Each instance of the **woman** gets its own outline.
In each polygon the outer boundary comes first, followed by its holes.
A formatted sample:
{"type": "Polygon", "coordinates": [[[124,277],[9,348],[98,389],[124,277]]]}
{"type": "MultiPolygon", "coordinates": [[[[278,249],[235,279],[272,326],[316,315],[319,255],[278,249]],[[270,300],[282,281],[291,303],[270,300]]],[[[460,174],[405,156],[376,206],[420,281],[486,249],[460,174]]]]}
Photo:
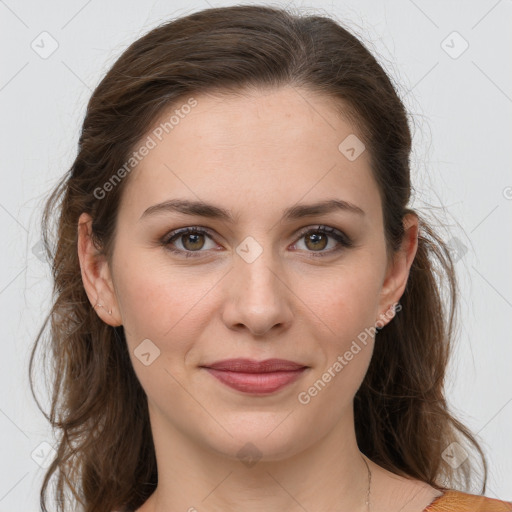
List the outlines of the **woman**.
{"type": "Polygon", "coordinates": [[[385,72],[364,46],[339,24],[325,17],[293,15],[290,11],[260,6],[239,6],[204,10],[157,27],[128,48],[94,91],[88,106],[75,162],[47,203],[42,225],[47,231],[51,212],[58,211],[58,235],[52,256],[56,298],[51,313],[50,345],[55,364],[52,411],[47,418],[62,432],[56,456],[40,489],[43,511],[50,477],[56,475],[59,510],[68,510],[64,496],[68,490],[85,511],[161,512],[174,510],[363,511],[512,510],[512,503],[467,493],[475,460],[467,452],[472,444],[484,461],[483,493],[488,471],[484,455],[473,434],[448,411],[443,388],[452,335],[457,289],[453,263],[447,246],[418,213],[407,207],[411,191],[409,164],[411,140],[406,111],[385,72]],[[443,304],[439,272],[445,275],[451,302],[443,304]]]}

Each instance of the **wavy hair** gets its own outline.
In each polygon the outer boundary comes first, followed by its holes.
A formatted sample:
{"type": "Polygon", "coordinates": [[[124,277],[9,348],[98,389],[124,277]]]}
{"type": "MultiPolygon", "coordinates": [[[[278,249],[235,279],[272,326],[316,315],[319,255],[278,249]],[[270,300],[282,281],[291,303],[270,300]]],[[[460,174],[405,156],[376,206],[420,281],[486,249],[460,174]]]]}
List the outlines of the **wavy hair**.
{"type": "Polygon", "coordinates": [[[256,5],[211,8],[163,23],[130,45],[101,80],[88,102],[74,162],[46,200],[42,220],[42,235],[53,278],[52,305],[31,351],[29,374],[32,396],[58,435],[55,457],[45,475],[40,494],[41,509],[45,512],[52,476],[55,480],[54,494],[60,511],[75,510],[67,507],[68,500],[80,503],[84,512],[107,512],[140,508],[157,486],[157,470],[146,397],[131,364],[123,328],[106,325],[92,308],[83,286],[77,248],[79,215],[86,211],[92,218],[93,242],[111,262],[118,206],[129,175],[109,190],[107,199],[98,198],[98,191],[126,161],[164,110],[195,94],[206,92],[237,93],[248,88],[291,86],[332,98],[338,113],[352,121],[370,154],[372,172],[381,196],[387,252],[391,257],[402,241],[404,215],[415,212],[420,222],[418,248],[400,304],[401,312],[378,332],[372,361],[354,400],[355,428],[359,449],[375,463],[396,474],[418,479],[440,490],[467,490],[474,472],[474,459],[470,457],[455,469],[444,461],[443,452],[453,441],[479,451],[484,471],[482,493],[487,482],[487,463],[475,435],[450,412],[444,393],[445,374],[452,347],[459,290],[449,246],[420,213],[408,208],[411,193],[410,170],[411,134],[406,110],[391,79],[363,43],[338,22],[325,16],[295,13],[288,9],[256,5]],[[43,340],[47,345],[42,361],[51,374],[51,409],[45,413],[34,392],[33,377],[37,349],[43,340]],[[56,232],[52,232],[52,216],[56,216],[56,232]]]}

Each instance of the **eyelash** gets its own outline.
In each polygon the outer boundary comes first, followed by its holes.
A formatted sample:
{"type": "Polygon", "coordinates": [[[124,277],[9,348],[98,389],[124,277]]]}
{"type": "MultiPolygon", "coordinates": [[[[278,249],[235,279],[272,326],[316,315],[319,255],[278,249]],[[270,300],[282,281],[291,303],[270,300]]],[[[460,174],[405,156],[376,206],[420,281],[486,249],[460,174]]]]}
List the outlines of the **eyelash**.
{"type": "MultiPolygon", "coordinates": [[[[306,235],[313,233],[323,233],[333,238],[340,244],[337,248],[326,251],[316,252],[318,251],[306,251],[311,253],[309,257],[324,257],[338,252],[344,248],[350,248],[354,246],[353,241],[346,235],[342,232],[328,226],[319,225],[306,228],[299,233],[298,241],[306,235]]],[[[193,226],[172,231],[164,236],[160,243],[169,251],[178,254],[187,258],[192,257],[199,257],[200,253],[205,252],[200,250],[196,251],[187,251],[172,248],[170,244],[181,236],[188,234],[202,234],[212,238],[212,234],[209,230],[196,226],[193,226]]]]}

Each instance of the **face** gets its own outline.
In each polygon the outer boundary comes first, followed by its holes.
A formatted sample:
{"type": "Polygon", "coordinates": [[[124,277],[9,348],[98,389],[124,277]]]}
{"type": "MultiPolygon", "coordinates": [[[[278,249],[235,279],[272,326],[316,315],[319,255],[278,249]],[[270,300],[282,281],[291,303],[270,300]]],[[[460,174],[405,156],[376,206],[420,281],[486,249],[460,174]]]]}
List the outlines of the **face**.
{"type": "Polygon", "coordinates": [[[195,95],[196,104],[165,132],[158,128],[180,105],[165,112],[147,135],[156,143],[129,175],[120,206],[112,265],[96,280],[87,278],[86,288],[94,305],[99,295],[112,311],[112,316],[98,310],[105,322],[123,324],[135,372],[148,397],[151,420],[162,431],[173,432],[213,451],[234,457],[247,442],[253,443],[267,460],[291,456],[351,420],[352,400],[363,379],[371,358],[374,343],[372,326],[386,324],[392,316],[383,316],[389,305],[400,299],[414,252],[413,246],[396,265],[390,265],[386,256],[382,209],[378,188],[371,175],[369,152],[354,146],[355,129],[337,115],[331,100],[303,90],[285,87],[279,90],[251,92],[244,96],[195,95]],[[216,362],[235,358],[262,360],[277,358],[292,361],[306,368],[293,374],[294,380],[279,388],[232,388],[204,368],[216,362]],[[307,210],[302,207],[334,200],[354,206],[307,210]],[[215,208],[187,210],[185,202],[201,202],[215,208]],[[180,199],[180,210],[156,205],[180,199]]]}

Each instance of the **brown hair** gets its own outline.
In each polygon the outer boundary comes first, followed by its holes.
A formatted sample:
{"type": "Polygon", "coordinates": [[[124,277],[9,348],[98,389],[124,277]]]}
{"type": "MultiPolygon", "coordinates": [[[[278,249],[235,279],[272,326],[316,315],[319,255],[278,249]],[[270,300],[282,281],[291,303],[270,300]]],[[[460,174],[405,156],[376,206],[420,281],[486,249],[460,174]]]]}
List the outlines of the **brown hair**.
{"type": "Polygon", "coordinates": [[[119,58],[95,90],[88,104],[74,163],[47,200],[42,220],[43,237],[54,280],[54,302],[33,346],[29,370],[32,391],[34,355],[49,321],[52,382],[51,412],[45,415],[59,434],[57,453],[45,476],[40,495],[42,511],[46,511],[46,497],[52,475],[56,477],[55,493],[60,511],[65,509],[68,489],[87,511],[107,512],[124,507],[135,510],[145,502],[157,485],[157,469],[145,394],[132,367],[122,326],[113,328],[102,321],[91,306],[83,286],[77,251],[77,222],[82,211],[91,214],[94,240],[111,261],[117,211],[127,176],[109,191],[107,200],[98,199],[96,191],[122,167],[164,109],[195,93],[216,92],[236,93],[246,88],[292,86],[333,98],[340,114],[350,118],[371,155],[372,171],[382,198],[385,235],[390,256],[397,250],[404,234],[402,221],[406,213],[416,213],[420,222],[419,245],[397,316],[378,332],[372,362],[354,401],[356,434],[360,450],[377,464],[397,474],[418,479],[440,490],[451,488],[468,489],[473,468],[472,457],[454,469],[443,460],[442,453],[454,441],[475,446],[484,464],[483,493],[487,482],[486,458],[473,434],[450,413],[444,394],[445,373],[453,339],[458,287],[449,247],[423,217],[407,207],[411,193],[409,158],[412,143],[406,110],[387,74],[363,44],[337,22],[324,16],[294,14],[290,10],[256,5],[210,8],[163,24],[133,43],[119,58]],[[50,220],[53,213],[58,212],[56,243],[51,247],[50,220]]]}

